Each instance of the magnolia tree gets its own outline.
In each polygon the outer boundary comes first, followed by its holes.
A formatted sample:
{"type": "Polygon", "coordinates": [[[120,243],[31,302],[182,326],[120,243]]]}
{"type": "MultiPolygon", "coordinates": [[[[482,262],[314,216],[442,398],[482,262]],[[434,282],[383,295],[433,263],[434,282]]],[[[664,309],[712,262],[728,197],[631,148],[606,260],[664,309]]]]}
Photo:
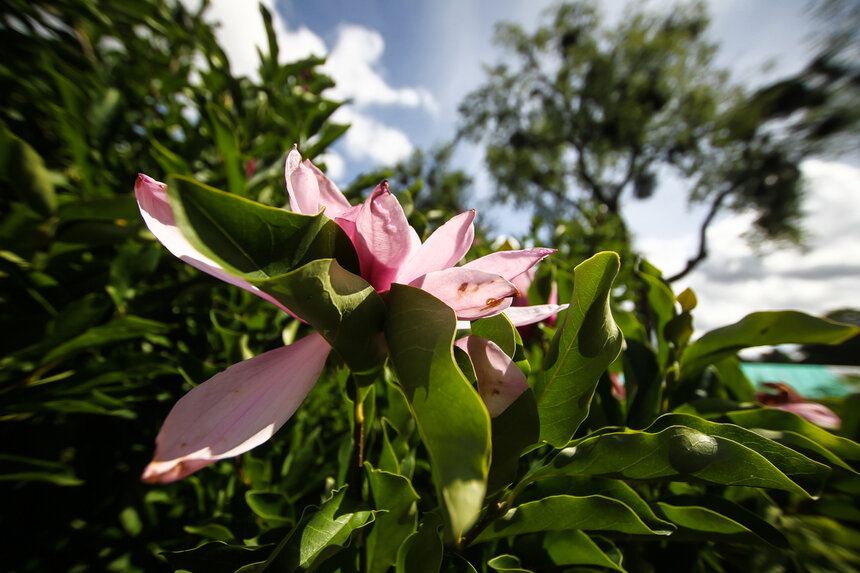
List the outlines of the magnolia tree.
{"type": "MultiPolygon", "coordinates": [[[[856,328],[794,312],[757,313],[690,343],[695,296],[690,290],[675,296],[658,271],[643,262],[638,271],[648,288],[646,313],[655,328],[646,328],[634,312],[611,308],[611,293],[620,257],[606,251],[555,277],[567,304],[513,305],[528,296],[536,264],[555,253],[545,247],[495,252],[458,266],[472,247],[474,210],[453,217],[421,241],[385,180],[362,203],[352,206],[335,185],[295,148],[287,155],[285,176],[291,211],[267,206],[176,176],[163,183],[141,174],[134,188],[141,213],[152,234],[175,256],[207,274],[259,296],[297,319],[294,342],[241,361],[192,389],[172,408],[159,433],[153,459],[143,472],[144,482],[164,483],[205,474],[212,463],[241,455],[267,441],[301,406],[319,379],[328,371],[342,388],[340,403],[327,405],[350,419],[338,454],[343,470],[307,486],[318,492],[318,503],[294,509],[297,496],[274,485],[245,492],[248,510],[256,514],[261,533],[242,542],[220,529],[195,530],[210,541],[164,555],[175,568],[196,571],[484,571],[651,570],[665,564],[719,570],[753,562],[757,568],[784,567],[810,560],[840,567],[854,557],[822,551],[817,541],[840,528],[843,510],[823,500],[854,502],[860,445],[819,428],[814,422],[838,423],[838,416],[822,405],[811,408],[796,393],[777,408],[757,405],[755,391],[740,369],[734,353],[745,347],[783,343],[837,343],[858,333],[856,328]],[[517,328],[541,322],[525,342],[517,328]]],[[[262,483],[262,470],[248,459],[238,464],[246,484],[262,483]]]]}

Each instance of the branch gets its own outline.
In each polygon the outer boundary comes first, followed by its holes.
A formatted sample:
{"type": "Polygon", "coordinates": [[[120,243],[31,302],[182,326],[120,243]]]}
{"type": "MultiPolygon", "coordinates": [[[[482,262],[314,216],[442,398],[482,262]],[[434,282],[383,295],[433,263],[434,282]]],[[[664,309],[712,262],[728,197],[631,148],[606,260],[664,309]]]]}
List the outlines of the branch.
{"type": "Polygon", "coordinates": [[[688,260],[684,269],[672,276],[665,279],[669,282],[674,282],[686,276],[708,256],[707,249],[707,230],[716,215],[720,209],[723,202],[734,190],[734,186],[725,190],[716,196],[706,217],[701,224],[699,232],[699,246],[698,251],[695,257],[688,260]]]}

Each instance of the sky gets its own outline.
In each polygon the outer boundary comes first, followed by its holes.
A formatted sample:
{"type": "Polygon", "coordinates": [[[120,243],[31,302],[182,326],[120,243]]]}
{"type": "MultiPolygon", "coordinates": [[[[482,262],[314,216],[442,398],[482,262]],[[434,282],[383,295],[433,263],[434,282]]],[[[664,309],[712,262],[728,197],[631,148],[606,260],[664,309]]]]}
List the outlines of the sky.
{"type": "MultiPolygon", "coordinates": [[[[390,0],[262,0],[272,12],[283,62],[314,54],[328,58],[323,68],[337,83],[327,96],[348,101],[333,119],[353,125],[325,158],[330,178],[347,185],[356,174],[406,158],[414,150],[450,141],[458,127],[457,107],[465,95],[483,83],[483,65],[498,62],[504,55],[492,42],[495,22],[512,20],[530,31],[550,0],[417,0],[409,2],[390,0]]],[[[755,250],[742,239],[751,219],[743,214],[719,217],[708,233],[710,258],[675,287],[678,292],[688,286],[696,291],[700,305],[694,314],[698,333],[737,321],[753,310],[796,309],[815,314],[860,304],[860,157],[810,159],[802,164],[807,194],[805,228],[808,238],[805,250],[755,250]]],[[[707,4],[712,17],[709,38],[720,45],[715,64],[730,71],[732,80],[752,88],[801,68],[808,58],[814,20],[807,0],[710,0],[707,4]]],[[[697,247],[696,232],[704,211],[688,207],[683,187],[677,181],[663,182],[652,200],[630,203],[623,211],[634,233],[637,248],[668,275],[680,270],[697,247]]],[[[266,49],[266,37],[259,13],[242,0],[212,0],[207,19],[220,23],[218,34],[236,74],[256,76],[257,46],[266,49]]],[[[474,203],[498,232],[514,235],[527,232],[527,218],[492,203],[492,184],[483,167],[480,147],[460,145],[455,164],[475,179],[474,203]]],[[[599,5],[611,22],[624,17],[627,3],[620,0],[605,0],[599,5]]],[[[645,4],[657,10],[672,4],[655,0],[645,4]]],[[[193,7],[200,0],[183,0],[193,7]]]]}

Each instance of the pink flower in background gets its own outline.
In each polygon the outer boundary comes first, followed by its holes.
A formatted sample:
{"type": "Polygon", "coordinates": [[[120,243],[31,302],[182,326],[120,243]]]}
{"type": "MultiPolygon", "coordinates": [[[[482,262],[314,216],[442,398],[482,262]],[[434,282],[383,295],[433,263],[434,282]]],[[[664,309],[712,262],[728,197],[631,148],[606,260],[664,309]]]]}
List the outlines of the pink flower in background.
{"type": "MultiPolygon", "coordinates": [[[[408,223],[400,204],[383,181],[363,204],[351,206],[337,187],[309,161],[302,162],[295,148],[287,156],[286,176],[291,208],[295,212],[315,215],[325,208],[325,214],[336,221],[351,239],[359,258],[362,277],[380,292],[388,290],[393,282],[423,289],[452,307],[460,320],[468,321],[505,312],[515,325],[530,324],[555,314],[567,306],[548,305],[508,308],[520,293],[513,282],[555,250],[542,248],[495,253],[456,268],[474,241],[474,211],[463,212],[442,225],[422,244],[416,232],[408,223]]],[[[238,455],[266,441],[291,417],[319,378],[331,348],[321,335],[313,333],[290,345],[272,350],[232,366],[191,390],[174,405],[158,434],[154,458],[141,477],[146,482],[168,482],[178,480],[218,460],[238,455]]],[[[134,187],[143,219],[154,236],[174,255],[203,272],[253,293],[289,312],[281,303],[252,284],[227,272],[215,261],[200,252],[180,233],[163,184],[141,173],[134,187]]],[[[500,413],[528,387],[523,374],[494,343],[477,341],[465,344],[479,375],[479,390],[492,415],[500,413]]]]}
{"type": "Polygon", "coordinates": [[[819,426],[835,429],[841,427],[841,419],[829,408],[819,403],[807,401],[788,384],[780,382],[766,382],[761,385],[777,391],[775,392],[756,392],[756,401],[767,406],[792,412],[819,426]]]}

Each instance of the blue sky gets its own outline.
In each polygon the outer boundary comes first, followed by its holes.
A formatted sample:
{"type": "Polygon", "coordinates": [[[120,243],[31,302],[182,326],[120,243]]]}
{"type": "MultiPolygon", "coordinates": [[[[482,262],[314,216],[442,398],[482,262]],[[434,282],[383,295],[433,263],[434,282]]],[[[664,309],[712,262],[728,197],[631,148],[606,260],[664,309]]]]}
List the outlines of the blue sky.
{"type": "MultiPolygon", "coordinates": [[[[338,119],[352,123],[351,129],[326,160],[333,180],[344,185],[358,172],[406,157],[411,150],[450,140],[458,123],[457,106],[465,95],[483,82],[482,64],[496,62],[502,55],[491,42],[495,22],[513,21],[530,30],[550,2],[546,0],[417,0],[413,1],[369,0],[263,0],[274,11],[282,61],[314,54],[328,57],[325,70],[338,82],[332,97],[351,101],[338,112],[338,119]]],[[[749,219],[741,216],[722,217],[708,234],[712,247],[710,260],[679,287],[691,286],[699,293],[698,326],[704,330],[740,319],[745,313],[760,309],[796,308],[817,314],[845,306],[860,307],[860,262],[854,263],[860,250],[860,171],[857,158],[822,158],[804,165],[810,199],[808,206],[809,251],[755,251],[740,237],[749,227],[749,219]],[[829,281],[817,279],[826,273],[829,281]]],[[[733,80],[751,87],[800,68],[806,62],[815,22],[808,0],[710,0],[707,4],[713,18],[709,37],[720,45],[716,64],[731,71],[733,80]]],[[[637,246],[668,273],[678,270],[695,247],[694,233],[703,212],[688,207],[683,186],[670,180],[662,183],[654,200],[632,203],[625,212],[637,239],[637,246]]],[[[209,18],[223,23],[220,34],[235,71],[253,75],[257,62],[255,44],[265,48],[266,41],[258,12],[239,0],[212,0],[209,18]]],[[[476,179],[474,204],[500,233],[524,233],[528,219],[491,204],[492,185],[483,170],[481,148],[460,147],[456,163],[476,179]]],[[[605,0],[599,4],[611,21],[624,17],[628,3],[620,0],[605,0]]],[[[672,3],[654,1],[634,4],[662,10],[672,3]]]]}

